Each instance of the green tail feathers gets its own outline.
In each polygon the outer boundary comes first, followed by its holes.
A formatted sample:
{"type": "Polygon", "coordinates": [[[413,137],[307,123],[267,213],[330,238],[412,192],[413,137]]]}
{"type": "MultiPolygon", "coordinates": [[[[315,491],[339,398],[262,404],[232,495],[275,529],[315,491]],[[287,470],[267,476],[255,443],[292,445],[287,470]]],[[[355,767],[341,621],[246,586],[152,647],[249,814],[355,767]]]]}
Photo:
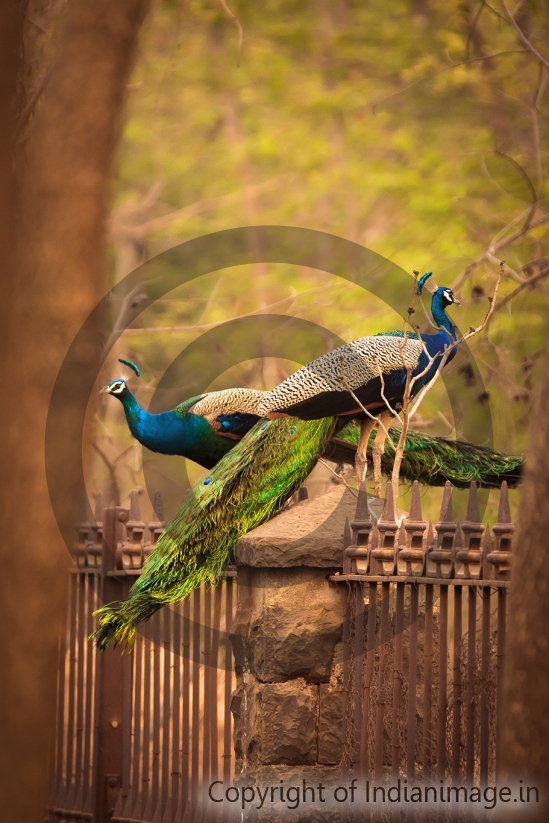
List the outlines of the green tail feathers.
{"type": "MultiPolygon", "coordinates": [[[[448,480],[457,488],[467,488],[472,481],[485,488],[499,488],[505,479],[510,487],[515,487],[521,480],[524,457],[509,455],[462,441],[455,441],[439,437],[434,437],[412,430],[408,430],[400,473],[401,479],[411,481],[417,480],[425,485],[442,486],[448,480]]],[[[324,453],[333,460],[352,463],[359,438],[359,426],[353,421],[331,441],[324,453]]],[[[386,441],[382,462],[382,471],[386,474],[392,473],[394,448],[386,441]]],[[[389,432],[394,447],[396,447],[400,434],[400,430],[392,427],[389,432]]]]}
{"type": "MultiPolygon", "coordinates": [[[[102,650],[111,643],[124,643],[131,649],[135,640],[136,624],[149,618],[164,605],[181,600],[201,585],[214,585],[220,578],[239,538],[271,517],[304,481],[311,471],[319,455],[344,462],[353,462],[358,440],[358,425],[351,423],[333,437],[338,425],[336,417],[310,421],[288,419],[261,421],[217,464],[208,477],[195,487],[182,504],[175,518],[166,527],[126,601],[105,606],[95,612],[100,626],[93,635],[102,650]]],[[[401,470],[401,477],[433,485],[443,485],[448,479],[456,486],[467,486],[472,479],[485,486],[499,486],[504,479],[516,486],[521,474],[522,458],[505,455],[485,448],[410,431],[407,437],[401,470]]],[[[387,443],[382,463],[385,472],[391,472],[393,451],[387,443]]],[[[399,434],[398,429],[390,429],[391,438],[396,445],[399,434]]]]}
{"type": "Polygon", "coordinates": [[[306,422],[297,420],[260,421],[215,467],[209,476],[194,488],[160,537],[140,576],[132,588],[128,600],[107,605],[94,612],[100,626],[93,635],[101,649],[113,642],[133,646],[137,623],[147,619],[162,606],[182,599],[202,584],[213,585],[220,579],[237,540],[249,531],[269,519],[305,480],[335,429],[335,417],[306,422]]]}

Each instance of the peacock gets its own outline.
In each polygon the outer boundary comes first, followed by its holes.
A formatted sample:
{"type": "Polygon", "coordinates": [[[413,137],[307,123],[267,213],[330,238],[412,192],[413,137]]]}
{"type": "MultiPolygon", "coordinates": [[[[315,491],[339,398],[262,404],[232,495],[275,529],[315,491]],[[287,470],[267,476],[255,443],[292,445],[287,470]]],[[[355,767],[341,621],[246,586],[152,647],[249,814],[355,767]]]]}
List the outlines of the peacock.
{"type": "MultiPolygon", "coordinates": [[[[445,310],[450,306],[460,304],[450,287],[434,287],[431,303],[431,312],[437,330],[432,334],[418,334],[414,332],[390,331],[358,339],[332,350],[299,369],[271,391],[262,393],[249,389],[251,407],[257,414],[273,419],[288,417],[309,420],[332,416],[348,415],[359,418],[361,431],[355,461],[359,482],[364,484],[367,465],[367,449],[371,432],[379,423],[378,434],[372,447],[377,494],[381,488],[381,456],[383,452],[387,428],[395,410],[403,403],[409,373],[410,377],[409,391],[411,398],[434,377],[435,373],[455,356],[457,348],[456,331],[445,310]]],[[[209,394],[193,408],[195,414],[211,414],[220,409],[226,412],[241,410],[224,391],[209,394]]],[[[430,270],[417,281],[416,292],[419,297],[425,284],[432,275],[430,270]]],[[[241,395],[234,399],[240,402],[246,395],[246,390],[241,390],[241,395]]]]}
{"type": "MultiPolygon", "coordinates": [[[[229,414],[220,413],[198,415],[193,413],[193,408],[197,402],[206,399],[207,395],[192,397],[170,410],[159,414],[151,414],[140,406],[135,396],[128,386],[126,378],[117,378],[112,380],[101,390],[117,398],[122,403],[129,429],[134,437],[143,445],[152,451],[163,454],[187,457],[207,469],[211,469],[260,419],[258,415],[240,411],[229,414]]],[[[232,394],[228,393],[228,403],[236,403],[245,408],[254,398],[253,390],[242,390],[235,389],[232,394]],[[239,391],[246,394],[245,400],[239,400],[239,391]]],[[[139,378],[140,372],[138,366],[132,361],[120,358],[120,362],[132,369],[139,378]]],[[[264,392],[257,392],[261,398],[264,392]]]]}
{"type": "MultiPolygon", "coordinates": [[[[163,606],[183,599],[201,585],[214,585],[219,580],[239,538],[274,515],[304,481],[323,452],[329,457],[344,462],[352,461],[360,436],[358,425],[354,421],[338,432],[342,419],[331,416],[309,421],[294,419],[260,420],[217,464],[208,476],[195,486],[192,493],[185,498],[177,514],[160,536],[127,600],[107,605],[94,612],[100,624],[92,636],[102,650],[110,644],[125,643],[131,650],[135,638],[136,626],[163,606]]],[[[512,486],[516,486],[520,478],[523,458],[504,455],[485,448],[409,432],[406,441],[401,470],[402,477],[434,485],[443,485],[448,479],[456,486],[466,486],[472,479],[485,486],[498,486],[504,479],[512,486]]],[[[386,443],[382,466],[387,472],[392,469],[392,452],[386,443]]],[[[389,435],[394,445],[400,435],[397,429],[389,429],[389,435]]]]}

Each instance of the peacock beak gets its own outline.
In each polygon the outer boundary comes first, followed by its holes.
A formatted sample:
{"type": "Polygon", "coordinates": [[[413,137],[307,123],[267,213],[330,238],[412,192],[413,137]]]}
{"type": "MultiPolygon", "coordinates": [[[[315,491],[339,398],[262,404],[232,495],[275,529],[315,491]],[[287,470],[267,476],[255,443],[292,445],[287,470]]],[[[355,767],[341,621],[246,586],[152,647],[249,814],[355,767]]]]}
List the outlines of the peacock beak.
{"type": "Polygon", "coordinates": [[[110,389],[109,385],[107,385],[100,389],[99,391],[100,395],[102,393],[110,393],[110,389]]]}
{"type": "Polygon", "coordinates": [[[461,303],[458,299],[454,297],[453,299],[453,303],[456,305],[461,305],[461,303]]]}

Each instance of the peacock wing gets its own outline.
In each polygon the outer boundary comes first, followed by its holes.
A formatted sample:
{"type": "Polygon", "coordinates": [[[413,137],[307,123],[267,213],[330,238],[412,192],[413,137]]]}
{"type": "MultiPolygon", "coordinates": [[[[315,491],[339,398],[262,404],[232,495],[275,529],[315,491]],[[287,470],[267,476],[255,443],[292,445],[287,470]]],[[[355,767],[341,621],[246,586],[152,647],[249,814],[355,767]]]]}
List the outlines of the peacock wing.
{"type": "Polygon", "coordinates": [[[291,408],[307,400],[326,393],[354,391],[376,379],[407,367],[415,367],[424,348],[420,339],[409,337],[404,338],[391,334],[364,337],[343,345],[320,357],[298,370],[265,396],[257,405],[258,413],[262,415],[291,408]]]}

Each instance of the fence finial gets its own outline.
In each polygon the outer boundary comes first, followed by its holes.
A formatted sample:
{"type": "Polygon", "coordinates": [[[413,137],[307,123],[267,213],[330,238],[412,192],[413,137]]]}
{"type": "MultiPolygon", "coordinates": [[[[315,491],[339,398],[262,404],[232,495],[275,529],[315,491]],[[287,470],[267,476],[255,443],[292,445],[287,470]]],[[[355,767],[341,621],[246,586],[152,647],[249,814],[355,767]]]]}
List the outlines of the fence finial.
{"type": "Polygon", "coordinates": [[[512,522],[510,509],[508,487],[507,481],[503,481],[501,486],[497,520],[498,524],[506,524],[512,522]]]}
{"type": "Polygon", "coordinates": [[[404,521],[399,534],[397,561],[397,574],[408,576],[422,576],[424,569],[424,562],[426,549],[424,536],[427,529],[427,523],[423,520],[422,515],[419,484],[417,480],[413,482],[410,516],[404,521]]]}
{"type": "Polygon", "coordinates": [[[388,522],[396,522],[395,510],[394,501],[393,488],[391,483],[387,483],[386,488],[386,496],[384,508],[381,516],[381,520],[388,522]]]}
{"type": "Polygon", "coordinates": [[[137,487],[131,490],[130,498],[130,502],[129,521],[140,521],[141,517],[139,501],[139,495],[140,491],[137,487]]]}
{"type": "Polygon", "coordinates": [[[396,567],[398,546],[397,534],[399,527],[396,521],[392,484],[387,482],[386,489],[386,497],[385,504],[382,515],[377,525],[379,533],[379,547],[370,550],[370,555],[374,560],[379,561],[380,569],[380,573],[387,576],[394,575],[396,567]]]}
{"type": "Polygon", "coordinates": [[[367,570],[368,548],[372,526],[372,520],[368,504],[368,499],[366,489],[362,486],[358,492],[355,519],[351,522],[350,526],[352,533],[352,538],[344,552],[344,557],[350,558],[351,562],[351,572],[364,574],[367,570]]]}
{"type": "Polygon", "coordinates": [[[444,488],[443,496],[441,505],[440,518],[440,523],[453,522],[454,518],[453,514],[452,493],[452,487],[450,481],[446,481],[444,488]]]}
{"type": "Polygon", "coordinates": [[[371,520],[370,510],[368,504],[368,498],[366,490],[362,483],[358,490],[357,503],[355,513],[355,521],[362,521],[371,520]]]}
{"type": "Polygon", "coordinates": [[[445,485],[441,507],[440,520],[436,525],[436,539],[427,550],[426,571],[427,576],[446,579],[452,576],[454,557],[454,547],[457,524],[454,520],[452,500],[452,486],[448,480],[445,485]]]}
{"type": "Polygon", "coordinates": [[[413,482],[412,491],[411,505],[410,510],[409,519],[413,521],[423,521],[421,503],[419,482],[416,480],[413,482]]]}
{"type": "Polygon", "coordinates": [[[117,559],[120,567],[126,569],[140,569],[143,562],[143,555],[144,535],[145,525],[141,518],[139,500],[140,488],[135,488],[131,491],[130,498],[130,507],[127,521],[125,527],[126,535],[126,539],[122,540],[117,549],[117,559]]]}
{"type": "Polygon", "coordinates": [[[466,579],[482,579],[482,562],[481,541],[485,526],[481,524],[476,481],[471,481],[465,522],[461,525],[464,535],[464,547],[456,550],[455,577],[466,579]]]}
{"type": "Polygon", "coordinates": [[[512,540],[515,529],[511,519],[507,482],[504,481],[501,488],[497,522],[493,527],[493,531],[495,538],[495,550],[487,554],[486,558],[488,569],[495,568],[495,579],[509,580],[511,575],[512,553],[512,540]]]}
{"type": "Polygon", "coordinates": [[[472,481],[470,484],[466,517],[466,521],[472,523],[480,523],[480,515],[478,497],[478,493],[476,481],[472,481]]]}
{"type": "Polygon", "coordinates": [[[343,534],[343,549],[347,548],[350,544],[352,539],[350,523],[348,517],[346,517],[345,522],[343,534]]]}

